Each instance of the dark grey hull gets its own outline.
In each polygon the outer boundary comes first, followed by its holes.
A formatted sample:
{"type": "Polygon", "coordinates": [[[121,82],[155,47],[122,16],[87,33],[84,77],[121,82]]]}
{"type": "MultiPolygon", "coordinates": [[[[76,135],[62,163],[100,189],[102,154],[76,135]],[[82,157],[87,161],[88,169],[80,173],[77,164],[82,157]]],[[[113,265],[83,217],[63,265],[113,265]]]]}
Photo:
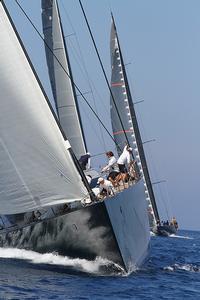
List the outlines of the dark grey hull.
{"type": "Polygon", "coordinates": [[[142,263],[147,256],[149,245],[149,232],[147,212],[143,189],[143,184],[140,182],[111,198],[105,200],[58,217],[34,223],[20,229],[19,228],[8,232],[2,232],[0,235],[0,247],[10,247],[26,249],[36,251],[41,253],[52,252],[56,252],[61,255],[66,255],[73,258],[78,258],[94,259],[99,256],[117,263],[127,271],[131,271],[142,263]]]}
{"type": "Polygon", "coordinates": [[[176,234],[177,230],[177,228],[173,225],[160,225],[156,227],[154,231],[155,234],[161,236],[168,236],[172,234],[176,234]]]}

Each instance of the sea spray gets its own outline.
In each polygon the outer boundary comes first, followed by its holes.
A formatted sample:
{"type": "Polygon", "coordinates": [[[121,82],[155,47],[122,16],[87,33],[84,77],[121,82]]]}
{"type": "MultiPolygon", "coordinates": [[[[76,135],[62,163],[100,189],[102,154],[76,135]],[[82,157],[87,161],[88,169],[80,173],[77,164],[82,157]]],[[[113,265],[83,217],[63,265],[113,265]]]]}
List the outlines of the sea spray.
{"type": "Polygon", "coordinates": [[[164,267],[164,270],[173,272],[174,271],[178,271],[178,270],[182,271],[193,272],[200,272],[200,266],[191,264],[175,264],[171,266],[164,267]]]}
{"type": "Polygon", "coordinates": [[[10,248],[0,248],[0,258],[4,258],[17,259],[24,260],[34,264],[41,264],[54,265],[68,267],[72,267],[78,271],[86,272],[88,273],[95,274],[99,273],[103,270],[109,272],[109,269],[111,272],[115,271],[119,272],[123,274],[124,270],[118,265],[106,259],[99,257],[92,261],[84,259],[76,258],[75,259],[64,256],[57,255],[56,253],[48,253],[42,254],[32,251],[22,249],[10,248]]]}
{"type": "Polygon", "coordinates": [[[181,236],[174,234],[168,236],[171,238],[175,238],[186,239],[194,239],[192,237],[186,236],[181,236]]]}

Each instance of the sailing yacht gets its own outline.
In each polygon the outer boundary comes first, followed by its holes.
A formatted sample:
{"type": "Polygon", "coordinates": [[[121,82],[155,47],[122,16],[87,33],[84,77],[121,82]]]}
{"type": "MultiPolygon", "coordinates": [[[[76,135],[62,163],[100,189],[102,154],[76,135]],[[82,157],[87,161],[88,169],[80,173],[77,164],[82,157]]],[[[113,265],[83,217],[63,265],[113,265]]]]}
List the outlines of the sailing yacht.
{"type": "Polygon", "coordinates": [[[78,162],[77,157],[86,151],[85,143],[77,105],[74,95],[73,81],[66,76],[67,71],[71,72],[64,42],[60,17],[56,0],[51,0],[42,1],[42,12],[44,31],[49,33],[49,41],[53,45],[47,44],[55,54],[49,61],[51,81],[55,89],[54,94],[59,119],[53,110],[45,92],[6,7],[5,2],[1,0],[0,5],[0,89],[1,93],[0,110],[0,203],[1,224],[0,231],[0,247],[6,247],[19,248],[36,251],[41,253],[54,252],[74,258],[84,258],[92,260],[99,256],[107,259],[119,265],[128,272],[141,265],[148,255],[150,235],[143,181],[139,180],[125,189],[105,198],[100,200],[95,197],[78,162]],[[66,72],[62,72],[59,66],[63,66],[66,72]],[[45,19],[51,21],[48,25],[45,19]],[[73,131],[66,129],[73,127],[73,131]],[[52,29],[47,32],[48,26],[52,29]]]}

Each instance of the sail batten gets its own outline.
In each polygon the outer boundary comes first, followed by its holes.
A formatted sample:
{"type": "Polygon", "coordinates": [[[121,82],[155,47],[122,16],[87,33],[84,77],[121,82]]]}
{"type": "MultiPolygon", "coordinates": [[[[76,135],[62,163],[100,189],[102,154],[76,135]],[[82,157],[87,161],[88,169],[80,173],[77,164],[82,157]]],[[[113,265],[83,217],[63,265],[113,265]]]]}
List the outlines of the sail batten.
{"type": "Polygon", "coordinates": [[[73,82],[72,74],[67,51],[63,34],[62,25],[60,21],[58,6],[56,0],[42,0],[42,14],[43,30],[45,41],[45,46],[46,56],[52,90],[60,123],[72,146],[73,151],[78,158],[82,155],[86,153],[86,148],[85,139],[82,126],[79,110],[77,99],[74,87],[72,82],[73,82]]]}
{"type": "Polygon", "coordinates": [[[0,88],[1,92],[0,111],[0,214],[7,214],[20,213],[37,209],[39,207],[44,207],[62,203],[80,200],[87,196],[87,191],[75,166],[68,147],[61,131],[46,100],[46,96],[43,91],[25,50],[3,2],[0,2],[0,44],[1,48],[0,55],[0,88]]]}

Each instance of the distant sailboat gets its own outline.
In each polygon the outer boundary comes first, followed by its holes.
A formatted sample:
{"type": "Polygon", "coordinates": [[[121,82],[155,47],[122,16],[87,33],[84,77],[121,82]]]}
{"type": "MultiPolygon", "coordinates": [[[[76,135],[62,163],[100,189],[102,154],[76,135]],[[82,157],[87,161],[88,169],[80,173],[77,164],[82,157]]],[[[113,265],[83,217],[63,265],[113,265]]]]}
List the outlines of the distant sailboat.
{"type": "MultiPolygon", "coordinates": [[[[139,128],[135,111],[129,86],[122,54],[117,33],[116,26],[112,15],[111,42],[110,41],[111,56],[111,65],[112,69],[111,82],[111,89],[112,93],[111,98],[111,115],[113,134],[116,144],[123,148],[127,142],[133,149],[134,157],[136,160],[139,167],[139,171],[144,181],[145,190],[148,207],[149,223],[152,231],[158,234],[162,233],[159,229],[161,224],[158,210],[151,181],[146,160],[139,128]]],[[[168,232],[171,233],[173,226],[169,226],[168,232]]],[[[165,228],[167,231],[167,224],[165,228]]]]}
{"type": "MultiPolygon", "coordinates": [[[[0,62],[1,66],[0,77],[1,100],[0,105],[0,188],[0,212],[1,216],[0,241],[0,247],[25,248],[43,253],[55,251],[62,255],[90,259],[94,259],[98,256],[108,259],[118,264],[127,271],[131,271],[142,264],[148,253],[150,237],[143,182],[140,180],[126,189],[100,201],[94,195],[75,157],[86,151],[77,105],[74,95],[73,85],[65,75],[66,85],[60,68],[54,58],[50,57],[46,50],[50,75],[60,122],[53,111],[42,86],[30,60],[5,5],[4,1],[0,0],[0,62]],[[76,130],[64,133],[74,124],[76,130]],[[91,203],[85,206],[85,200],[91,203]],[[71,108],[65,109],[69,104],[71,108]],[[79,138],[81,145],[79,149],[79,138]],[[76,152],[75,156],[73,146],[76,152]]],[[[66,58],[61,25],[56,1],[48,0],[42,1],[44,34],[46,31],[49,46],[56,56],[57,51],[62,65],[70,72],[69,62],[66,58]],[[48,31],[46,24],[50,27],[48,31]]]]}

